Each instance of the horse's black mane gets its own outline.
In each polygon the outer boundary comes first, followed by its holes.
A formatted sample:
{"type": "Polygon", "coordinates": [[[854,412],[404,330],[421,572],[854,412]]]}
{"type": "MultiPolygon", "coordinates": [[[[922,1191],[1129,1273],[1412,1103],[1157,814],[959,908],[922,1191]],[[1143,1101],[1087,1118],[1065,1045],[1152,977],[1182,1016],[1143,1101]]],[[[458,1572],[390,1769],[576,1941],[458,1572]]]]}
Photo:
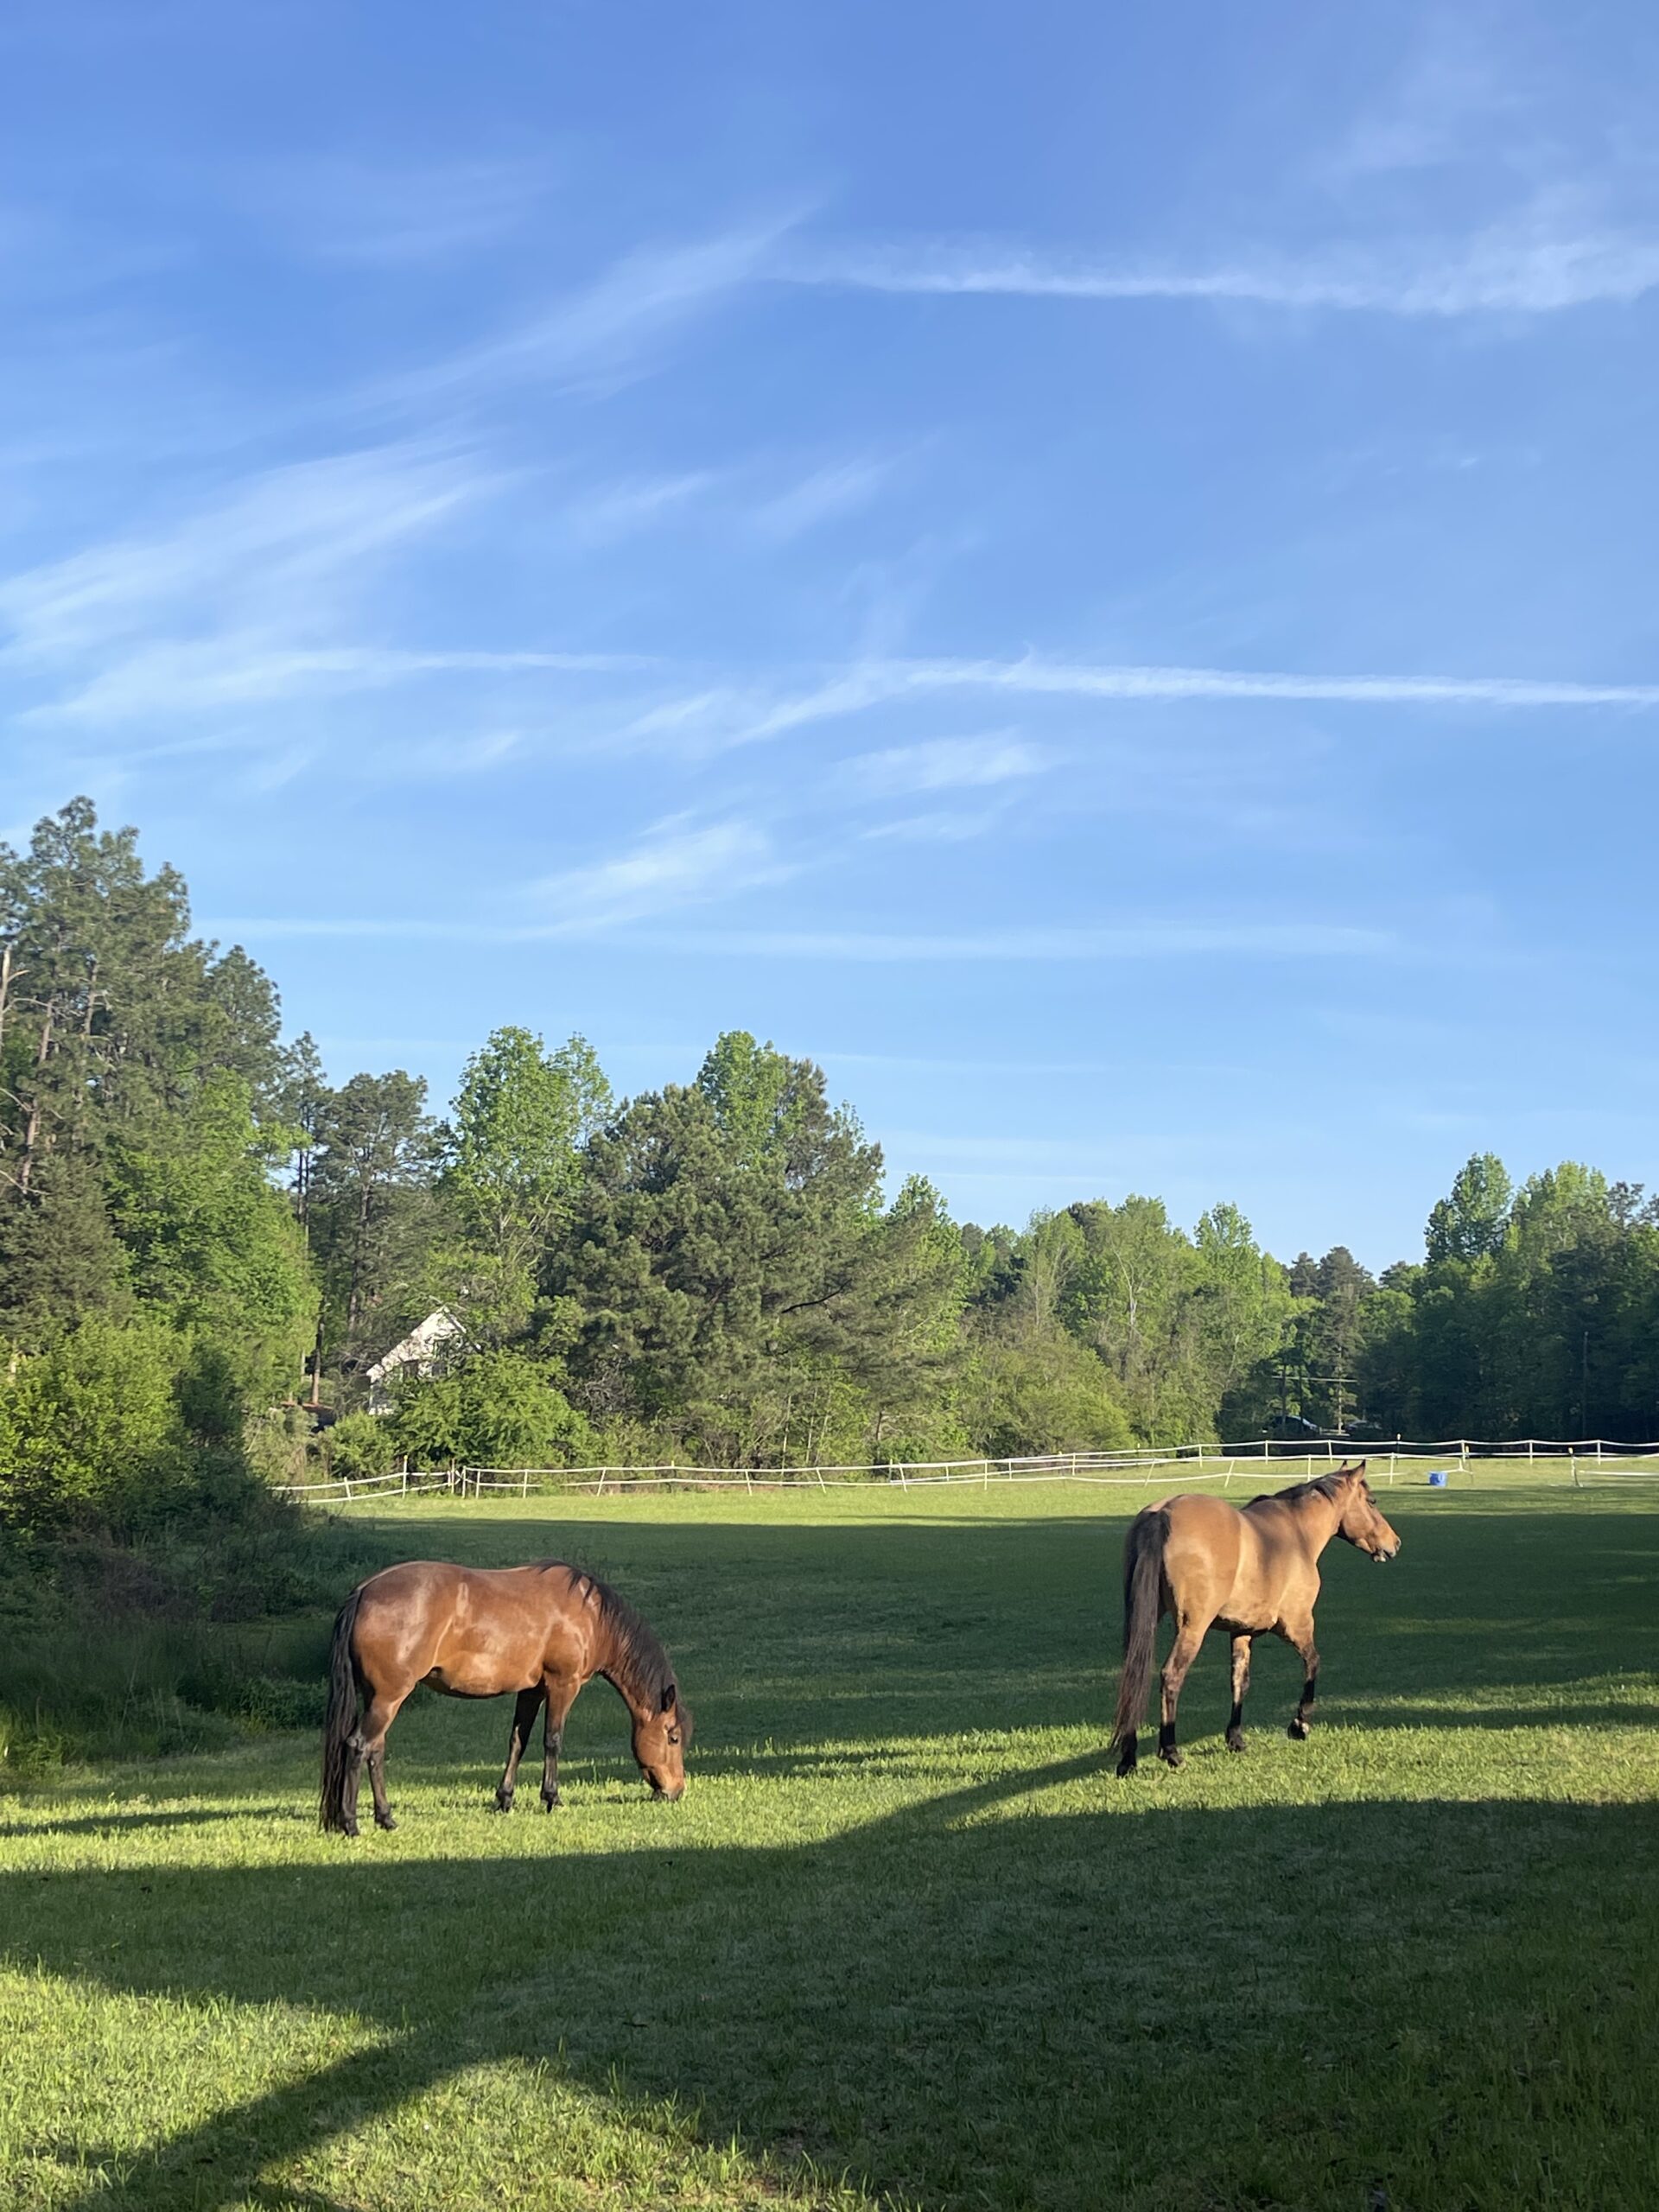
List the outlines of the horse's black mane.
{"type": "Polygon", "coordinates": [[[1338,1496],[1337,1487],[1341,1477],[1335,1472],[1292,1484],[1277,1491],[1259,1493],[1250,1500],[1250,1503],[1292,1499],[1311,1493],[1317,1493],[1333,1502],[1338,1496]]]}
{"type": "Polygon", "coordinates": [[[563,1560],[548,1560],[537,1563],[544,1569],[559,1567],[568,1573],[583,1602],[594,1601],[612,1638],[611,1662],[603,1671],[654,1712],[665,1709],[664,1694],[671,1690],[679,1707],[679,1724],[684,1742],[690,1741],[690,1711],[678,1699],[677,1684],[671,1660],[654,1630],[620,1593],[599,1578],[563,1560]]]}

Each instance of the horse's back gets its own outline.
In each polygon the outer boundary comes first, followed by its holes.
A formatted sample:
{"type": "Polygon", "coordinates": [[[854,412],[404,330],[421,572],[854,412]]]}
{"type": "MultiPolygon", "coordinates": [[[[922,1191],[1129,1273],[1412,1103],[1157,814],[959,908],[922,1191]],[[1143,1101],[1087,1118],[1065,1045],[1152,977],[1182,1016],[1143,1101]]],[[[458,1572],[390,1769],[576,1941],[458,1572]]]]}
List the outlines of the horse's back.
{"type": "Polygon", "coordinates": [[[1232,1631],[1258,1633],[1275,1627],[1287,1602],[1300,1603],[1310,1569],[1294,1517],[1276,1496],[1256,1499],[1243,1510],[1215,1495],[1183,1494],[1166,1502],[1170,1529],[1165,1548],[1165,1574],[1178,1614],[1206,1617],[1232,1631]]]}
{"type": "Polygon", "coordinates": [[[414,1560],[385,1568],[359,1586],[353,1642],[358,1662],[371,1674],[386,1669],[461,1695],[495,1694],[538,1680],[571,1589],[571,1570],[552,1573],[543,1567],[477,1568],[445,1561],[414,1560]]]}
{"type": "MultiPolygon", "coordinates": [[[[544,1567],[531,1566],[499,1568],[474,1567],[450,1561],[417,1560],[401,1562],[379,1571],[359,1586],[359,1608],[415,1610],[434,1606],[462,1611],[475,1606],[512,1605],[532,1599],[544,1605],[549,1597],[544,1567]]],[[[564,1570],[558,1587],[562,1596],[569,1571],[564,1570]]]]}

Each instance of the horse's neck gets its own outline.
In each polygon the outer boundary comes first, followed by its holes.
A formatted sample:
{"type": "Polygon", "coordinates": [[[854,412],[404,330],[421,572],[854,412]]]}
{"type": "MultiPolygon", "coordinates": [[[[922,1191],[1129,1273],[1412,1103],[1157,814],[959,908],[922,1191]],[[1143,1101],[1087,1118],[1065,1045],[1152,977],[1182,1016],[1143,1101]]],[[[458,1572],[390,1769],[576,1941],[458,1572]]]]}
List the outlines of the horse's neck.
{"type": "Polygon", "coordinates": [[[623,1663],[623,1656],[616,1637],[606,1630],[595,1643],[591,1671],[610,1683],[637,1719],[645,1717],[645,1705],[623,1663]]]}
{"type": "Polygon", "coordinates": [[[1317,1559],[1337,1534],[1341,1516],[1333,1502],[1321,1493],[1314,1491],[1297,1501],[1293,1510],[1299,1529],[1311,1557],[1317,1559]]]}

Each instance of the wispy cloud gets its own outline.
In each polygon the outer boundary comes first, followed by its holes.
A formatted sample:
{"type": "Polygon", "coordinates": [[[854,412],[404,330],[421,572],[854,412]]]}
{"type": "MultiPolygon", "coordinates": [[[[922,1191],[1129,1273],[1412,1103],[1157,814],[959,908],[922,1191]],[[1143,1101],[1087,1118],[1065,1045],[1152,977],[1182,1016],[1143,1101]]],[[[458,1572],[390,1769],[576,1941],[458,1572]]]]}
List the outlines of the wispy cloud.
{"type": "Polygon", "coordinates": [[[1192,264],[1142,258],[1060,255],[1017,244],[945,240],[797,251],[777,272],[790,282],[901,294],[995,296],[1097,302],[1211,302],[1290,309],[1321,309],[1427,318],[1486,314],[1537,315],[1603,303],[1628,304],[1659,287],[1659,236],[1645,231],[1563,227],[1554,207],[1545,207],[1460,240],[1415,241],[1393,247],[1299,256],[1261,249],[1192,264]]]}
{"type": "Polygon", "coordinates": [[[1659,707],[1659,684],[1600,683],[1529,678],[1326,675],[1285,671],[1258,671],[1158,664],[1064,663],[1029,657],[1015,662],[932,661],[900,664],[898,674],[921,690],[983,689],[1027,694],[1116,699],[1275,699],[1347,704],[1443,704],[1516,709],[1572,706],[1659,707]]]}
{"type": "Polygon", "coordinates": [[[823,931],[688,931],[677,933],[673,944],[682,950],[737,956],[874,963],[1049,962],[1120,963],[1232,956],[1245,958],[1375,958],[1396,953],[1399,941],[1390,932],[1320,924],[1233,922],[1205,924],[1152,920],[1113,925],[1013,928],[951,933],[823,931]]]}
{"type": "Polygon", "coordinates": [[[213,503],[152,532],[111,540],[64,560],[0,579],[0,621],[10,633],[8,650],[43,656],[79,652],[129,635],[151,636],[158,624],[181,620],[198,631],[212,628],[231,599],[268,604],[327,575],[350,570],[386,546],[428,530],[463,501],[479,497],[492,481],[455,454],[419,446],[393,444],[271,469],[232,486],[213,503]]]}
{"type": "Polygon", "coordinates": [[[782,542],[798,537],[823,524],[858,510],[874,499],[891,477],[893,465],[889,459],[863,458],[832,464],[813,471],[786,490],[760,502],[753,512],[753,524],[765,536],[782,542]]]}
{"type": "Polygon", "coordinates": [[[986,810],[975,813],[943,810],[880,822],[868,828],[861,834],[868,841],[887,841],[919,844],[944,844],[963,843],[996,830],[1004,817],[996,810],[986,810]]]}
{"type": "MultiPolygon", "coordinates": [[[[59,697],[26,710],[17,719],[29,722],[111,727],[169,715],[199,715],[233,707],[262,707],[307,698],[334,697],[396,688],[434,674],[499,675],[525,672],[575,674],[609,673],[639,665],[625,656],[531,652],[424,652],[378,647],[286,647],[262,632],[231,632],[212,640],[153,647],[131,653],[59,697]]],[[[194,741],[162,742],[141,748],[152,754],[200,749],[194,741]]]]}
{"type": "Polygon", "coordinates": [[[829,779],[831,787],[859,798],[878,799],[954,789],[994,786],[1039,774],[1052,764],[1052,755],[1006,729],[979,735],[936,739],[852,757],[838,764],[829,779]]]}
{"type": "Polygon", "coordinates": [[[625,739],[720,747],[755,742],[786,734],[791,729],[863,711],[921,689],[893,664],[861,664],[791,696],[728,684],[715,684],[661,700],[630,719],[620,733],[625,739]]]}
{"type": "Polygon", "coordinates": [[[709,686],[659,702],[627,720],[618,734],[627,740],[716,749],[761,742],[884,707],[955,693],[1094,702],[1296,702],[1341,706],[1444,707],[1517,712],[1567,707],[1646,711],[1659,707],[1659,683],[1601,683],[1528,677],[1327,674],[1148,664],[1077,662],[1031,654],[1014,659],[883,659],[857,663],[794,693],[726,686],[709,686]]]}
{"type": "Polygon", "coordinates": [[[550,190],[553,180],[546,161],[480,160],[416,165],[327,157],[289,164],[278,172],[257,176],[240,194],[283,239],[301,252],[321,260],[398,269],[474,251],[518,229],[550,190]]]}
{"type": "Polygon", "coordinates": [[[215,500],[146,532],[113,538],[64,559],[0,577],[0,671],[22,694],[19,715],[35,721],[111,726],[280,701],[385,689],[434,676],[613,671],[636,664],[621,656],[529,650],[405,648],[350,639],[366,591],[390,562],[438,531],[461,509],[488,499],[505,480],[466,454],[421,446],[394,444],[264,472],[227,486],[215,500]]]}
{"type": "Polygon", "coordinates": [[[690,516],[716,529],[782,544],[868,504],[890,479],[895,464],[887,458],[860,457],[823,466],[778,487],[776,464],[761,462],[624,478],[578,490],[560,513],[560,520],[579,540],[592,543],[614,542],[690,516]]]}
{"type": "Polygon", "coordinates": [[[525,382],[565,390],[612,388],[645,371],[669,335],[753,280],[767,265],[793,218],[780,218],[684,245],[640,248],[622,257],[593,283],[569,293],[544,312],[490,340],[463,347],[390,382],[380,396],[391,400],[462,399],[499,386],[525,382]]]}
{"type": "Polygon", "coordinates": [[[588,542],[606,543],[627,537],[671,518],[707,498],[722,480],[717,471],[701,469],[660,475],[629,478],[589,489],[579,494],[564,512],[563,520],[577,537],[588,542]]]}
{"type": "Polygon", "coordinates": [[[611,859],[543,879],[531,887],[531,897],[559,934],[601,931],[780,880],[793,871],[777,854],[766,830],[742,818],[704,824],[677,817],[656,825],[626,852],[611,859]]]}
{"type": "Polygon", "coordinates": [[[215,935],[259,941],[288,938],[529,944],[575,936],[620,933],[627,942],[680,954],[891,964],[1051,962],[1118,963],[1224,957],[1248,960],[1370,960],[1402,957],[1404,949],[1392,931],[1314,923],[1171,922],[1157,919],[1104,926],[1027,927],[949,932],[676,929],[671,938],[632,926],[688,905],[784,879],[793,872],[763,835],[740,823],[680,831],[667,824],[626,855],[543,881],[537,895],[557,912],[542,921],[500,922],[431,916],[213,917],[202,925],[215,935]]]}
{"type": "Polygon", "coordinates": [[[1503,46],[1477,17],[1449,11],[1427,14],[1400,75],[1365,104],[1336,146],[1318,165],[1322,176],[1336,184],[1477,161],[1489,167],[1503,147],[1494,145],[1494,125],[1507,136],[1534,105],[1510,73],[1516,57],[1514,41],[1503,46]]]}

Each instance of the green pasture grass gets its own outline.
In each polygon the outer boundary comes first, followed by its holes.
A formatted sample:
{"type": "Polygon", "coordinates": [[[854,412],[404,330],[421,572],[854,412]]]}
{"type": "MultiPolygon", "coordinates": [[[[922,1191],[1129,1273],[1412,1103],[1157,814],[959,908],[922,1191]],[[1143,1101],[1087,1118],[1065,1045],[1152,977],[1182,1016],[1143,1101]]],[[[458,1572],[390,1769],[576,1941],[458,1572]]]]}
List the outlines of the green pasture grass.
{"type": "Polygon", "coordinates": [[[1103,1758],[1115,1672],[1121,1529],[1142,1491],[1064,1484],[409,1503],[374,1524],[402,1554],[502,1563],[559,1554],[614,1579],[669,1640],[698,1720],[684,1801],[653,1805],[632,1773],[622,1707],[601,1683],[583,1694],[568,1731],[563,1813],[489,1811],[510,1707],[416,1697],[392,1731],[387,1770],[400,1828],[350,1843],[316,1833],[315,1743],[283,1734],[200,1757],[70,1773],[0,1798],[0,2203],[15,2208],[260,2208],[260,2212],[436,2212],[436,2208],[888,2206],[1471,2212],[1659,2204],[1655,2052],[1659,2050],[1659,1482],[1566,1484],[1485,1465],[1433,1493],[1414,1469],[1381,1492],[1404,1548],[1387,1570],[1334,1548],[1319,1616],[1323,1693],[1311,1742],[1286,1740],[1300,1670],[1281,1646],[1259,1645],[1244,1758],[1224,1752],[1225,1643],[1205,1651],[1182,1705],[1187,1765],[1117,1783],[1103,1758]]]}

